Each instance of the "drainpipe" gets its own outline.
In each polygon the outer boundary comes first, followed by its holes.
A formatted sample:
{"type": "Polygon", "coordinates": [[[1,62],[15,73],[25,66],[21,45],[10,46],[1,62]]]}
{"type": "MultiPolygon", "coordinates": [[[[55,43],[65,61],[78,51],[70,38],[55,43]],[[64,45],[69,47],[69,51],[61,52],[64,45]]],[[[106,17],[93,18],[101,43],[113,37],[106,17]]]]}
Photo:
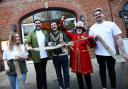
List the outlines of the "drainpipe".
{"type": "Polygon", "coordinates": [[[112,22],[113,20],[113,18],[111,5],[111,1],[114,1],[112,0],[108,0],[109,5],[109,9],[111,17],[112,22]]]}
{"type": "Polygon", "coordinates": [[[123,17],[124,21],[126,30],[126,36],[128,39],[128,27],[126,25],[126,21],[124,20],[128,19],[127,17],[126,19],[124,15],[123,17]]]}
{"type": "MultiPolygon", "coordinates": [[[[114,1],[112,0],[108,0],[110,13],[111,17],[111,20],[114,21],[113,18],[112,10],[111,5],[111,1],[114,1]]],[[[119,54],[119,50],[115,40],[114,39],[116,51],[116,54],[119,54]]]]}

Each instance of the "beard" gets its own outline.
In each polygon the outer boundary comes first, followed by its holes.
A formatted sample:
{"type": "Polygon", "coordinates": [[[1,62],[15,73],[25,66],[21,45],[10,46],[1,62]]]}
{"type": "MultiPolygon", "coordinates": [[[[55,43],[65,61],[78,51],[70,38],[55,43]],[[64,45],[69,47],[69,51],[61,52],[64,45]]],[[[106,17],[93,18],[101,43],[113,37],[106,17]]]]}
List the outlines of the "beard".
{"type": "Polygon", "coordinates": [[[56,32],[57,30],[57,28],[55,27],[51,29],[53,30],[51,31],[56,32]]]}
{"type": "Polygon", "coordinates": [[[102,20],[104,19],[100,18],[95,21],[98,23],[102,23],[104,21],[102,20]]]}
{"type": "Polygon", "coordinates": [[[98,16],[96,19],[97,24],[98,23],[102,23],[103,21],[103,17],[102,16],[98,16]]]}
{"type": "Polygon", "coordinates": [[[39,26],[38,24],[36,27],[37,30],[40,30],[41,28],[40,24],[39,26]]]}

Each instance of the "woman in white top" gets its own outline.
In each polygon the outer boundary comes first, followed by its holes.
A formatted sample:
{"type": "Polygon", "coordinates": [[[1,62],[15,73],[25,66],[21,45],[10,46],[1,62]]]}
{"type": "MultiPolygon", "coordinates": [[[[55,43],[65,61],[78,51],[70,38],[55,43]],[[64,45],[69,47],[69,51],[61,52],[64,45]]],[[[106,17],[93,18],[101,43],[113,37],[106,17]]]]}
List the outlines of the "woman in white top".
{"type": "Polygon", "coordinates": [[[13,32],[10,36],[9,38],[9,42],[8,47],[4,50],[3,55],[4,62],[5,66],[5,70],[8,76],[12,89],[19,89],[20,86],[17,74],[15,68],[14,60],[18,60],[19,65],[22,76],[23,83],[25,83],[26,78],[27,70],[25,59],[27,59],[27,56],[28,54],[25,49],[24,44],[23,46],[20,42],[20,38],[18,33],[13,32]]]}

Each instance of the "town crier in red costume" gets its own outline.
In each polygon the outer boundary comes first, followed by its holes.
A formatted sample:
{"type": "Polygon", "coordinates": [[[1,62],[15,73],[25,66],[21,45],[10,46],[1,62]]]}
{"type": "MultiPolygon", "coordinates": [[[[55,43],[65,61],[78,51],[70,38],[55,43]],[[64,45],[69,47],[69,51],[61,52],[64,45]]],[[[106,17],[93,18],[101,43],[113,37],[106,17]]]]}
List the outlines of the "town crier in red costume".
{"type": "Polygon", "coordinates": [[[71,48],[70,55],[70,66],[72,70],[72,72],[75,72],[76,73],[79,86],[79,89],[84,89],[84,85],[83,78],[85,79],[87,87],[89,88],[87,89],[92,89],[91,78],[90,73],[94,72],[93,71],[92,67],[91,60],[89,53],[88,47],[92,48],[95,47],[95,41],[94,43],[93,38],[92,36],[88,36],[85,32],[84,34],[85,31],[83,23],[80,20],[76,25],[75,32],[76,30],[76,34],[74,34],[70,32],[68,32],[64,27],[63,30],[67,35],[70,39],[71,40],[70,45],[70,50],[71,48]]]}

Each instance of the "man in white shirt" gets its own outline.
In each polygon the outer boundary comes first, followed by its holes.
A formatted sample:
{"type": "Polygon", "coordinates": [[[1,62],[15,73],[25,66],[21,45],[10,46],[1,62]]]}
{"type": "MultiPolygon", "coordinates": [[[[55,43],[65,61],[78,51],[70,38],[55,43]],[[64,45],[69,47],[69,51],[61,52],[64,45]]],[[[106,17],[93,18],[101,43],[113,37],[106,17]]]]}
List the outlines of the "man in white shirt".
{"type": "MultiPolygon", "coordinates": [[[[94,16],[94,17],[96,21],[96,23],[92,26],[91,27],[89,33],[89,35],[91,35],[95,37],[98,35],[102,37],[107,44],[112,50],[116,55],[115,45],[114,43],[114,39],[115,39],[118,46],[121,50],[123,55],[127,60],[128,58],[128,56],[125,51],[124,48],[120,34],[122,33],[118,26],[113,22],[107,21],[105,21],[103,11],[101,8],[97,8],[96,10],[95,8],[94,14],[93,12],[94,16]]],[[[106,87],[106,65],[108,70],[111,86],[112,89],[116,89],[116,81],[115,64],[115,60],[104,47],[100,41],[98,39],[96,42],[96,47],[95,52],[98,63],[99,64],[100,72],[99,72],[100,74],[102,86],[102,89],[106,89],[107,85],[106,87]]]]}
{"type": "MultiPolygon", "coordinates": [[[[47,89],[47,83],[46,72],[46,68],[47,60],[48,56],[46,50],[43,50],[39,51],[32,51],[32,60],[33,60],[36,73],[36,79],[37,85],[37,89],[43,89],[41,88],[46,89],[47,89]]],[[[47,31],[41,29],[41,22],[40,20],[36,20],[34,21],[35,27],[35,28],[32,32],[28,34],[27,41],[26,43],[33,48],[41,48],[45,47],[46,42],[47,42],[46,38],[47,34],[47,31]]]]}

